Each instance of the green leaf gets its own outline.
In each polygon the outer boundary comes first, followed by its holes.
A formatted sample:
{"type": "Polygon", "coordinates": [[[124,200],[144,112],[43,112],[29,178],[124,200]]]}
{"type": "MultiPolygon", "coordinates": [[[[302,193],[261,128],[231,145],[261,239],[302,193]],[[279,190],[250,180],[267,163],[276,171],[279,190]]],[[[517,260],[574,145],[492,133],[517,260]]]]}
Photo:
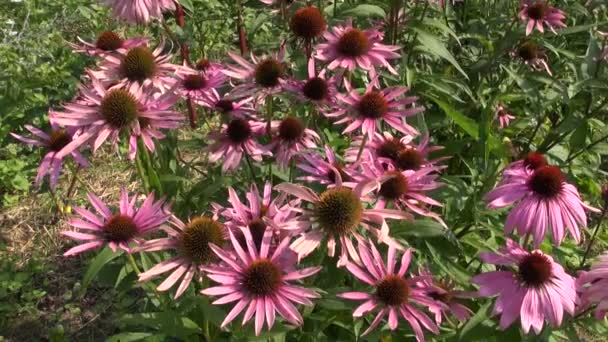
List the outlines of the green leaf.
{"type": "Polygon", "coordinates": [[[118,248],[117,252],[113,252],[109,247],[106,247],[93,259],[85,273],[82,284],[81,291],[81,295],[85,294],[86,290],[93,280],[104,266],[109,262],[114,259],[122,255],[123,251],[118,248]]]}
{"type": "Polygon", "coordinates": [[[460,332],[459,336],[462,341],[464,336],[468,333],[474,328],[484,321],[489,318],[490,310],[490,306],[492,305],[492,301],[488,301],[487,303],[483,305],[475,315],[469,319],[467,323],[465,324],[460,332]]]}
{"type": "Polygon", "coordinates": [[[442,42],[435,38],[435,36],[423,30],[418,28],[414,28],[414,29],[418,35],[419,42],[423,45],[424,49],[428,52],[444,59],[451,63],[467,80],[469,77],[466,73],[460,66],[452,54],[450,53],[442,42]]]}
{"type": "Polygon", "coordinates": [[[479,127],[477,123],[472,119],[466,116],[454,108],[449,104],[440,100],[430,97],[445,113],[449,117],[461,128],[473,138],[478,139],[479,137],[479,127]]]}
{"type": "Polygon", "coordinates": [[[361,4],[351,9],[344,11],[343,14],[347,16],[370,17],[375,16],[383,18],[386,17],[386,13],[381,7],[374,5],[365,4],[361,4]]]}
{"type": "Polygon", "coordinates": [[[443,235],[446,233],[446,228],[441,225],[435,221],[429,220],[417,220],[411,221],[403,220],[395,223],[391,225],[391,232],[396,236],[405,236],[428,237],[433,237],[443,235]]]}
{"type": "Polygon", "coordinates": [[[153,335],[153,334],[149,333],[139,332],[128,332],[124,333],[120,333],[112,336],[106,339],[106,342],[125,342],[138,341],[143,340],[153,335]]]}

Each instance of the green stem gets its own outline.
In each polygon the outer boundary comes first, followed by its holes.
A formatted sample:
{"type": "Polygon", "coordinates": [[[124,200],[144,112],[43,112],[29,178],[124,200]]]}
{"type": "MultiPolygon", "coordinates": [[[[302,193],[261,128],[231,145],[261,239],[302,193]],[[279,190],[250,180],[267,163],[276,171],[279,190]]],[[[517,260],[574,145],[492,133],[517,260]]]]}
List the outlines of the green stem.
{"type": "Polygon", "coordinates": [[[135,260],[132,254],[130,253],[128,253],[126,254],[129,262],[131,266],[134,271],[135,272],[139,275],[141,272],[138,266],[137,265],[135,260]]]}
{"type": "Polygon", "coordinates": [[[72,169],[72,177],[71,182],[68,188],[66,198],[69,199],[72,197],[76,182],[78,179],[78,175],[77,175],[81,168],[81,167],[79,164],[75,167],[77,168],[72,169]]]}
{"type": "Polygon", "coordinates": [[[273,116],[273,98],[270,94],[270,96],[268,96],[267,110],[267,125],[266,129],[268,137],[271,138],[271,124],[273,116]]]}
{"type": "Polygon", "coordinates": [[[357,155],[356,161],[357,163],[360,159],[367,142],[368,138],[367,134],[363,136],[363,140],[362,141],[359,149],[357,155]]]}
{"type": "Polygon", "coordinates": [[[142,158],[140,153],[136,157],[136,167],[138,175],[146,192],[149,193],[150,191],[150,187],[149,182],[145,174],[145,172],[141,158],[142,158]]]}
{"type": "MultiPolygon", "coordinates": [[[[429,6],[429,1],[425,1],[425,5],[424,5],[422,13],[419,20],[420,24],[423,21],[426,15],[427,10],[429,6]]],[[[414,44],[418,36],[418,32],[417,31],[414,35],[412,40],[407,42],[406,46],[408,46],[408,48],[410,44],[414,44]]],[[[413,48],[412,50],[411,46],[406,61],[406,65],[409,65],[410,60],[413,53],[412,54],[413,48]]]]}
{"type": "Polygon", "coordinates": [[[572,160],[579,156],[586,151],[590,149],[600,143],[604,141],[608,140],[608,135],[605,135],[600,138],[594,141],[579,151],[575,153],[568,157],[564,164],[569,164],[572,160]]]}
{"type": "Polygon", "coordinates": [[[591,250],[593,244],[598,232],[602,222],[605,217],[607,213],[607,212],[606,208],[604,208],[600,217],[595,227],[591,237],[587,246],[581,262],[578,268],[582,268],[584,265],[591,250]]]}

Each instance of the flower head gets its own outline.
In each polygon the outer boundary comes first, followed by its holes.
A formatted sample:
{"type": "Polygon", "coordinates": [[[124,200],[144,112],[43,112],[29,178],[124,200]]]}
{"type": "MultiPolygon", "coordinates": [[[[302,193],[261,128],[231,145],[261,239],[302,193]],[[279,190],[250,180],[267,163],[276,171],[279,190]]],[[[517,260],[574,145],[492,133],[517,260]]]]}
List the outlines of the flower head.
{"type": "Polygon", "coordinates": [[[284,88],[294,93],[299,99],[316,105],[320,110],[328,106],[332,106],[335,102],[335,97],[337,93],[335,75],[328,78],[325,69],[317,74],[315,67],[315,63],[314,59],[309,59],[308,66],[308,79],[303,81],[297,80],[290,80],[284,83],[284,88]]]}
{"type": "Polygon", "coordinates": [[[527,22],[526,31],[526,35],[530,35],[535,27],[539,32],[544,32],[544,24],[553,32],[556,34],[555,27],[566,27],[566,25],[563,21],[566,17],[564,12],[552,6],[548,5],[546,0],[522,0],[521,7],[519,14],[520,19],[527,22]]]}
{"type": "Polygon", "coordinates": [[[63,256],[75,255],[107,244],[114,252],[118,248],[122,249],[129,253],[132,251],[130,243],[141,244],[142,237],[157,230],[169,219],[170,215],[163,208],[165,204],[164,200],[155,201],[154,193],[148,194],[140,208],[135,207],[136,196],[130,200],[126,190],[122,190],[120,199],[119,212],[113,213],[98,197],[91,193],[87,195],[90,203],[96,211],[97,215],[83,208],[75,207],[74,211],[81,217],[70,219],[67,223],[76,230],[62,230],[61,234],[83,243],[66,251],[63,256]]]}
{"type": "Polygon", "coordinates": [[[424,269],[419,272],[421,285],[429,289],[428,290],[427,295],[434,300],[445,305],[445,306],[435,304],[428,307],[428,308],[435,316],[435,320],[438,325],[442,323],[442,316],[446,317],[450,314],[454,315],[461,322],[467,321],[472,314],[471,310],[460,302],[459,299],[469,298],[473,296],[471,293],[463,291],[455,290],[455,284],[449,280],[435,280],[432,275],[428,270],[424,269]]]}
{"type": "Polygon", "coordinates": [[[230,52],[227,54],[239,65],[226,65],[223,71],[226,75],[242,82],[230,92],[234,97],[248,96],[257,91],[261,92],[256,98],[263,99],[266,95],[274,93],[282,89],[281,85],[285,82],[286,72],[283,62],[284,58],[284,49],[282,46],[279,51],[269,56],[263,56],[259,58],[251,54],[252,63],[237,54],[230,52]]]}
{"type": "Polygon", "coordinates": [[[221,285],[205,289],[200,292],[210,296],[221,296],[212,303],[218,305],[237,302],[221,324],[222,329],[226,326],[245,310],[243,323],[247,323],[255,314],[255,334],[259,336],[265,321],[270,330],[274,324],[276,312],[291,324],[298,326],[302,324],[303,320],[293,303],[312,306],[311,299],[320,297],[315,291],[299,286],[292,285],[290,281],[306,278],[320,271],[322,267],[311,267],[298,270],[294,269],[294,265],[285,258],[285,253],[289,253],[289,238],[284,238],[275,250],[270,253],[270,242],[273,235],[272,231],[267,230],[263,237],[260,248],[256,247],[250,232],[245,230],[246,249],[243,249],[234,234],[230,233],[234,253],[228,252],[215,245],[210,246],[216,255],[224,262],[220,265],[204,267],[208,277],[221,285]]]}
{"type": "Polygon", "coordinates": [[[579,227],[588,225],[585,210],[597,210],[583,203],[577,190],[572,184],[567,183],[565,177],[557,166],[544,165],[533,170],[529,168],[524,169],[519,176],[509,178],[508,182],[502,182],[485,196],[489,208],[500,208],[516,203],[514,208],[510,211],[505,224],[505,234],[511,234],[516,227],[519,235],[533,234],[535,246],[539,246],[543,241],[546,231],[550,229],[553,243],[559,245],[564,238],[567,229],[578,244],[581,238],[579,227]]]}
{"type": "Polygon", "coordinates": [[[114,15],[123,19],[130,23],[146,23],[153,19],[157,19],[162,20],[162,13],[165,11],[175,10],[175,4],[174,0],[149,0],[143,1],[121,0],[105,0],[105,3],[112,8],[114,15]]]}
{"type": "Polygon", "coordinates": [[[312,149],[317,147],[316,143],[320,140],[318,134],[312,130],[305,127],[301,120],[293,116],[288,116],[279,121],[273,121],[271,124],[274,134],[272,141],[268,148],[275,151],[275,154],[278,165],[283,168],[287,168],[291,160],[295,154],[305,149],[312,149]]]}
{"type": "Polygon", "coordinates": [[[200,101],[203,106],[211,109],[230,119],[235,118],[240,118],[253,117],[256,112],[251,103],[255,99],[252,97],[248,97],[238,100],[232,98],[228,95],[220,96],[218,92],[213,88],[211,91],[205,94],[203,99],[200,101]]]}
{"type": "Polygon", "coordinates": [[[381,66],[386,67],[393,75],[398,73],[390,64],[387,60],[401,57],[396,51],[401,47],[381,44],[384,34],[375,28],[366,30],[353,27],[351,19],[343,25],[334,25],[330,31],[325,32],[324,36],[326,43],[318,44],[315,58],[328,63],[328,68],[332,70],[339,67],[347,70],[352,71],[358,66],[373,75],[377,74],[375,67],[381,66]]]}
{"type": "Polygon", "coordinates": [[[346,267],[356,278],[374,288],[373,292],[349,292],[338,294],[339,297],[350,300],[365,301],[353,313],[353,317],[360,317],[379,308],[379,310],[371,324],[362,335],[366,335],[377,327],[381,323],[382,319],[388,315],[388,323],[391,330],[397,329],[399,322],[399,315],[408,322],[415,334],[417,341],[424,341],[424,335],[423,328],[437,334],[439,330],[429,317],[419,309],[416,305],[429,306],[434,306],[438,304],[426,295],[431,287],[420,281],[419,277],[405,277],[411,260],[411,249],[406,249],[403,253],[398,270],[396,260],[397,252],[394,246],[389,246],[386,262],[383,261],[379,252],[371,241],[367,242],[360,241],[357,250],[360,256],[362,263],[365,267],[361,267],[354,262],[348,261],[346,267]]]}
{"type": "Polygon", "coordinates": [[[595,315],[598,320],[603,319],[608,311],[608,253],[604,254],[605,255],[600,256],[596,263],[594,263],[589,271],[582,274],[577,281],[583,290],[581,298],[584,307],[593,304],[597,304],[595,315]]]}
{"type": "Polygon", "coordinates": [[[551,71],[547,62],[548,58],[541,47],[536,42],[532,41],[525,41],[517,47],[517,49],[512,52],[511,55],[520,59],[527,65],[529,65],[536,70],[543,70],[547,72],[547,74],[552,75],[551,71]]]}
{"type": "Polygon", "coordinates": [[[496,108],[495,113],[495,118],[497,118],[498,119],[500,128],[504,128],[508,126],[511,120],[514,120],[516,117],[510,114],[506,108],[502,105],[498,105],[496,108]]]}
{"type": "MultiPolygon", "coordinates": [[[[45,175],[49,174],[49,183],[51,188],[55,188],[58,182],[63,167],[64,155],[60,153],[77,135],[74,134],[74,129],[67,129],[61,128],[54,123],[51,123],[51,131],[47,133],[30,125],[25,125],[25,128],[35,137],[29,138],[14,133],[10,133],[14,138],[26,144],[45,148],[45,154],[38,168],[38,172],[35,181],[36,186],[40,185],[45,175]]],[[[81,166],[86,167],[90,166],[88,162],[77,149],[75,149],[68,154],[81,166]]]]}
{"type": "Polygon", "coordinates": [[[297,167],[309,174],[308,175],[297,178],[308,182],[317,182],[321,184],[334,185],[337,179],[335,172],[337,170],[340,175],[341,179],[347,182],[353,180],[353,175],[357,172],[355,164],[347,165],[337,159],[336,155],[329,145],[325,145],[325,158],[323,158],[317,153],[312,152],[303,154],[302,153],[301,160],[297,165],[297,167]]]}
{"type": "Polygon", "coordinates": [[[160,238],[147,241],[137,248],[137,251],[148,252],[167,250],[176,250],[178,255],[154,266],[145,272],[138,274],[139,281],[147,281],[171,270],[170,275],[157,287],[157,291],[167,291],[177,283],[179,279],[183,278],[175,294],[175,298],[180,297],[188,287],[194,276],[201,273],[201,267],[216,261],[216,257],[211,249],[210,244],[222,246],[229,236],[223,225],[214,218],[205,216],[193,218],[187,224],[174,216],[170,220],[171,226],[163,226],[163,230],[167,233],[168,237],[160,238]]]}
{"type": "Polygon", "coordinates": [[[407,97],[400,99],[398,98],[409,90],[407,87],[392,87],[379,90],[375,88],[375,82],[370,83],[363,94],[359,94],[356,90],[351,87],[350,83],[345,79],[345,87],[348,93],[347,95],[337,94],[336,97],[342,103],[340,108],[334,112],[325,114],[329,118],[341,118],[333,124],[349,123],[342,133],[350,133],[361,127],[362,133],[367,136],[368,140],[374,140],[376,131],[380,126],[380,122],[385,122],[390,126],[402,133],[413,135],[417,134],[416,129],[405,122],[405,118],[421,112],[425,109],[421,107],[413,107],[405,108],[405,106],[413,104],[417,99],[417,97],[407,97]]]}
{"type": "Polygon", "coordinates": [[[480,286],[479,295],[485,297],[498,296],[493,313],[501,315],[499,327],[505,330],[520,316],[523,332],[528,333],[532,327],[536,334],[541,333],[545,319],[554,327],[560,326],[565,312],[573,315],[577,298],[574,278],[566,273],[561,265],[554,261],[552,257],[539,250],[535,250],[530,252],[523,249],[515,242],[507,239],[506,247],[499,249],[498,253],[481,253],[480,258],[485,262],[501,266],[501,270],[488,272],[475,276],[472,281],[480,286]]]}
{"type": "Polygon", "coordinates": [[[102,56],[114,53],[119,54],[123,54],[131,48],[139,46],[147,46],[150,39],[143,37],[138,37],[127,39],[123,39],[118,33],[111,31],[102,31],[94,42],[88,42],[78,37],[81,44],[68,43],[75,52],[83,53],[92,56],[102,56]]]}
{"type": "Polygon", "coordinates": [[[146,148],[151,151],[155,151],[155,145],[152,139],[162,139],[165,135],[158,130],[178,127],[183,117],[180,113],[170,110],[177,98],[169,92],[159,96],[150,92],[148,88],[144,88],[136,84],[131,84],[127,89],[117,86],[106,89],[94,75],[91,75],[91,85],[80,87],[82,96],[81,100],[64,105],[64,111],[50,111],[50,120],[66,127],[82,128],[83,132],[80,136],[69,144],[60,154],[64,155],[71,152],[86,141],[93,140],[93,149],[96,150],[109,138],[114,145],[119,139],[122,132],[126,132],[129,137],[129,159],[134,159],[137,151],[137,140],[140,136],[146,148]]]}
{"type": "Polygon", "coordinates": [[[289,23],[289,26],[294,36],[309,41],[320,36],[327,28],[327,24],[323,15],[319,9],[312,6],[299,8],[292,16],[289,23]]]}
{"type": "Polygon", "coordinates": [[[209,148],[211,152],[209,161],[215,162],[223,158],[222,170],[225,172],[236,169],[240,163],[244,153],[245,153],[252,159],[258,162],[262,160],[262,155],[270,153],[255,140],[256,136],[263,134],[265,130],[265,124],[255,120],[257,118],[253,117],[251,119],[239,118],[234,118],[226,124],[223,125],[220,132],[215,132],[209,133],[209,137],[215,142],[209,148]]]}
{"type": "Polygon", "coordinates": [[[212,92],[223,85],[226,80],[226,76],[221,71],[221,69],[211,68],[206,69],[206,71],[196,70],[185,65],[176,71],[176,91],[184,97],[193,99],[198,102],[202,100],[204,101],[212,92]]]}

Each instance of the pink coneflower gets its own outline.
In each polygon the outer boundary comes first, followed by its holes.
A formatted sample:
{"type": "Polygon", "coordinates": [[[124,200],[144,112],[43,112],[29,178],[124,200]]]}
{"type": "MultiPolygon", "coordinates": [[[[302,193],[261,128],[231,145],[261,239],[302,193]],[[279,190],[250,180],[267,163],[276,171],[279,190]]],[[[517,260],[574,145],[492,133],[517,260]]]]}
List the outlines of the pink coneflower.
{"type": "Polygon", "coordinates": [[[259,58],[251,54],[252,63],[237,54],[230,52],[228,54],[238,66],[228,64],[223,71],[227,76],[238,79],[241,83],[232,90],[231,94],[236,97],[248,96],[257,91],[261,92],[256,97],[260,99],[267,95],[280,91],[282,89],[281,84],[285,82],[285,78],[284,55],[285,51],[283,45],[279,51],[270,56],[263,56],[259,58]]]}
{"type": "Polygon", "coordinates": [[[208,148],[212,153],[209,158],[210,162],[215,162],[223,158],[222,165],[223,172],[225,172],[236,169],[240,163],[244,153],[257,162],[261,162],[264,154],[270,155],[271,153],[254,139],[265,132],[266,124],[255,120],[255,116],[250,119],[238,118],[232,119],[228,124],[224,124],[220,132],[215,132],[209,133],[209,137],[216,142],[208,148]]]}
{"type": "Polygon", "coordinates": [[[149,90],[134,83],[127,88],[117,86],[107,89],[91,74],[91,86],[81,86],[80,90],[82,97],[78,101],[63,105],[65,111],[51,111],[50,116],[52,121],[65,126],[83,129],[83,134],[73,141],[61,151],[60,156],[69,153],[85,142],[94,139],[92,149],[96,150],[109,138],[114,146],[119,139],[121,132],[127,132],[129,136],[129,159],[134,159],[137,151],[137,140],[140,136],[147,149],[151,151],[155,150],[153,139],[161,139],[165,137],[158,129],[168,129],[178,127],[183,117],[180,113],[170,110],[177,98],[171,93],[166,93],[160,96],[151,94],[149,90]]]}
{"type": "MultiPolygon", "coordinates": [[[[443,146],[437,146],[429,145],[429,135],[425,134],[421,136],[420,141],[416,145],[412,143],[414,139],[411,135],[405,135],[400,138],[394,137],[390,132],[384,132],[381,134],[376,132],[374,139],[367,142],[365,147],[370,153],[363,153],[362,157],[385,164],[390,164],[394,167],[400,170],[418,170],[425,167],[433,167],[450,158],[448,157],[441,157],[433,159],[429,159],[429,153],[443,149],[443,146]]],[[[364,138],[356,138],[346,152],[346,160],[351,161],[356,160],[362,143],[364,138]]]]}
{"type": "Polygon", "coordinates": [[[439,302],[446,306],[437,305],[433,305],[428,308],[435,316],[435,320],[438,325],[441,325],[444,315],[449,322],[449,314],[454,315],[459,321],[464,322],[468,320],[472,315],[472,311],[467,307],[459,302],[458,299],[464,299],[473,297],[472,293],[464,291],[455,290],[455,285],[453,281],[447,280],[435,280],[430,272],[425,269],[419,270],[420,280],[420,284],[428,288],[427,296],[436,301],[439,302]]]}
{"type": "Polygon", "coordinates": [[[282,194],[272,199],[272,187],[271,183],[267,182],[264,187],[262,196],[261,197],[257,187],[254,183],[245,195],[249,205],[242,204],[236,192],[233,188],[229,187],[229,202],[232,206],[224,209],[222,206],[218,213],[224,218],[225,224],[233,232],[243,248],[247,248],[242,230],[245,229],[249,231],[257,247],[260,248],[263,236],[267,229],[274,232],[276,238],[281,239],[287,235],[291,235],[287,230],[283,230],[284,227],[289,227],[296,223],[297,212],[293,211],[292,205],[286,202],[286,195],[282,194]]]}
{"type": "Polygon", "coordinates": [[[407,321],[414,332],[418,341],[424,341],[423,327],[438,335],[439,329],[426,314],[419,310],[415,305],[430,306],[439,305],[426,294],[431,288],[420,282],[420,277],[407,278],[406,273],[411,260],[411,250],[407,249],[403,252],[399,269],[396,269],[396,262],[397,252],[394,246],[389,246],[386,262],[382,260],[379,252],[371,241],[367,243],[360,241],[358,245],[358,251],[363,264],[363,268],[352,262],[348,261],[345,266],[356,278],[369,285],[374,287],[374,292],[349,292],[338,294],[338,297],[350,300],[365,301],[353,313],[353,317],[360,317],[378,308],[379,310],[370,326],[363,332],[362,336],[366,335],[377,327],[381,323],[382,319],[388,315],[388,325],[391,330],[396,330],[398,326],[399,314],[407,321]]]}
{"type": "Polygon", "coordinates": [[[147,46],[149,39],[144,37],[138,37],[127,39],[123,39],[116,32],[110,31],[105,31],[99,34],[95,42],[89,42],[85,41],[79,37],[77,37],[81,44],[68,43],[75,52],[83,53],[92,56],[103,56],[110,53],[120,53],[124,54],[128,50],[134,47],[141,46],[147,46]]]}
{"type": "Polygon", "coordinates": [[[175,4],[174,0],[145,0],[140,1],[126,0],[105,0],[105,3],[112,8],[114,15],[123,19],[130,23],[135,23],[137,24],[146,23],[153,19],[163,20],[162,13],[165,11],[171,11],[175,10],[175,4]]]}
{"type": "Polygon", "coordinates": [[[474,277],[472,281],[480,286],[479,295],[487,297],[499,295],[492,313],[501,315],[499,327],[504,330],[509,326],[520,316],[523,332],[529,333],[531,326],[537,335],[541,332],[545,319],[554,327],[560,326],[565,311],[573,315],[577,298],[574,278],[567,274],[561,265],[555,262],[552,257],[539,250],[529,252],[523,249],[514,241],[507,239],[506,247],[499,249],[498,253],[481,253],[480,257],[483,261],[491,264],[500,265],[501,270],[483,273],[474,277]]]}
{"type": "Polygon", "coordinates": [[[543,24],[547,26],[551,31],[557,34],[554,27],[566,27],[566,25],[563,21],[566,17],[564,12],[552,6],[548,5],[546,0],[521,0],[521,9],[519,13],[520,20],[527,21],[526,31],[526,35],[530,35],[535,27],[539,31],[544,33],[544,28],[543,24]]]}
{"type": "Polygon", "coordinates": [[[136,249],[137,251],[148,252],[170,250],[177,250],[178,255],[159,263],[148,270],[138,275],[140,281],[147,281],[171,270],[173,272],[157,287],[157,291],[167,291],[177,283],[179,279],[183,277],[174,298],[180,297],[188,287],[195,275],[202,275],[201,267],[217,260],[216,256],[211,249],[210,244],[222,246],[227,239],[228,235],[223,225],[214,218],[205,216],[193,218],[186,224],[174,215],[170,220],[171,226],[163,226],[163,230],[170,236],[167,237],[149,240],[136,249]]]}
{"type": "Polygon", "coordinates": [[[360,226],[377,237],[379,241],[389,244],[396,244],[389,236],[389,229],[385,219],[411,219],[411,215],[401,211],[389,209],[365,209],[362,202],[362,198],[374,189],[371,187],[358,186],[353,189],[343,186],[341,177],[338,171],[334,169],[336,177],[335,186],[318,195],[309,188],[291,183],[284,183],[277,185],[275,189],[287,193],[312,204],[312,208],[308,209],[302,208],[301,221],[306,223],[293,232],[301,234],[291,245],[291,249],[298,254],[300,260],[320,246],[323,240],[327,239],[328,255],[334,257],[337,239],[339,243],[340,251],[339,266],[344,265],[349,256],[354,259],[358,258],[351,238],[362,238],[357,231],[360,226]],[[376,228],[377,225],[381,225],[381,229],[376,228]]]}
{"type": "Polygon", "coordinates": [[[507,110],[503,105],[499,105],[496,107],[495,114],[495,118],[497,118],[498,119],[500,128],[504,128],[508,126],[511,120],[517,119],[516,118],[516,117],[510,114],[507,110]]]}
{"type": "Polygon", "coordinates": [[[256,247],[251,234],[244,230],[247,248],[244,250],[234,235],[230,233],[231,242],[235,253],[229,253],[215,245],[211,245],[212,249],[225,264],[205,267],[208,277],[221,285],[204,289],[200,293],[211,296],[222,296],[212,303],[216,305],[237,302],[221,324],[222,329],[231,322],[247,307],[244,315],[243,324],[247,322],[255,315],[255,335],[259,336],[265,321],[270,330],[274,324],[276,312],[291,324],[298,326],[302,324],[303,320],[293,303],[312,306],[311,299],[320,297],[315,291],[299,286],[291,285],[289,281],[299,280],[310,276],[320,271],[322,267],[311,267],[297,270],[285,255],[289,252],[289,238],[285,238],[274,251],[270,253],[270,243],[273,233],[269,229],[264,235],[260,249],[256,247]]]}
{"type": "Polygon", "coordinates": [[[378,199],[374,207],[381,209],[391,205],[401,210],[408,209],[419,215],[432,218],[445,226],[445,224],[439,215],[426,208],[429,206],[442,206],[442,204],[428,196],[427,192],[434,190],[444,185],[435,181],[439,176],[436,172],[443,167],[426,167],[415,171],[413,170],[398,171],[389,165],[386,171],[379,163],[362,163],[362,179],[361,183],[366,187],[373,187],[378,189],[378,199]]]}
{"type": "Polygon", "coordinates": [[[333,185],[336,181],[335,169],[340,173],[341,179],[348,182],[352,180],[354,174],[358,172],[355,165],[346,165],[338,160],[333,150],[329,145],[325,145],[325,158],[322,158],[318,153],[306,153],[301,155],[301,162],[297,163],[297,167],[309,174],[305,176],[298,177],[299,180],[303,180],[307,182],[317,182],[321,184],[333,185]]]}
{"type": "Polygon", "coordinates": [[[333,124],[351,123],[345,129],[342,133],[348,133],[352,132],[358,128],[361,128],[362,133],[367,136],[368,140],[373,140],[377,128],[380,128],[380,123],[385,122],[390,126],[402,133],[413,135],[417,134],[416,129],[405,122],[405,117],[411,116],[424,110],[422,107],[417,107],[403,108],[404,106],[412,104],[417,100],[417,97],[408,97],[397,99],[402,95],[408,91],[408,87],[392,87],[379,90],[375,90],[374,82],[370,83],[366,89],[364,94],[360,95],[356,90],[352,88],[350,83],[346,79],[344,83],[348,93],[347,95],[337,94],[336,96],[339,101],[343,103],[341,108],[332,113],[324,114],[328,117],[333,118],[343,117],[333,124]]]}
{"type": "Polygon", "coordinates": [[[274,150],[277,163],[281,168],[287,168],[291,160],[295,154],[305,149],[312,149],[317,147],[317,143],[320,139],[317,133],[310,129],[306,128],[299,118],[288,116],[279,121],[272,121],[271,126],[273,131],[275,132],[272,141],[268,147],[270,150],[274,150]]]}
{"type": "Polygon", "coordinates": [[[316,72],[314,59],[310,59],[308,63],[308,79],[305,81],[291,80],[284,83],[284,88],[294,93],[300,100],[309,102],[315,105],[320,109],[335,104],[335,97],[337,93],[335,75],[327,78],[325,69],[318,74],[316,72]]]}
{"type": "Polygon", "coordinates": [[[552,77],[552,73],[547,62],[548,58],[541,47],[536,43],[532,41],[525,41],[514,51],[511,54],[512,56],[520,58],[526,65],[529,65],[536,70],[543,70],[547,72],[552,77]]]}
{"type": "Polygon", "coordinates": [[[103,60],[99,64],[99,70],[90,71],[90,73],[107,85],[120,85],[127,87],[132,84],[137,84],[147,87],[152,87],[161,91],[165,91],[175,84],[175,80],[173,75],[180,66],[170,63],[172,55],[163,53],[165,43],[161,43],[156,49],[152,50],[146,46],[136,46],[119,55],[105,55],[103,60]]]}
{"type": "Polygon", "coordinates": [[[360,67],[372,75],[376,75],[375,67],[380,66],[386,67],[391,73],[396,75],[397,71],[391,66],[388,60],[401,57],[396,51],[401,47],[382,44],[383,33],[376,29],[363,30],[353,27],[352,20],[348,19],[344,26],[340,25],[333,26],[332,29],[324,33],[324,37],[327,41],[326,43],[318,44],[315,58],[329,63],[327,67],[331,70],[339,67],[350,71],[354,71],[356,67],[360,67]]]}
{"type": "Polygon", "coordinates": [[[529,173],[532,172],[541,167],[549,165],[544,155],[540,153],[536,152],[528,152],[525,158],[514,162],[508,165],[503,171],[501,177],[500,185],[508,183],[515,177],[524,178],[528,177],[529,173]]]}
{"type": "Polygon", "coordinates": [[[202,105],[215,111],[229,118],[244,118],[254,116],[257,112],[252,105],[253,97],[246,97],[237,101],[236,99],[232,99],[229,95],[221,96],[219,94],[214,88],[211,91],[205,94],[204,98],[200,101],[202,105]]]}
{"type": "Polygon", "coordinates": [[[295,37],[300,38],[308,42],[320,36],[327,29],[327,23],[321,11],[317,8],[313,6],[309,6],[298,9],[291,17],[289,24],[291,31],[295,37]]]}
{"type": "Polygon", "coordinates": [[[591,267],[590,271],[583,273],[578,280],[583,290],[581,301],[586,305],[597,304],[595,316],[598,320],[604,319],[608,310],[608,253],[599,257],[599,260],[591,267]]]}
{"type": "Polygon", "coordinates": [[[212,93],[212,91],[222,86],[226,81],[226,76],[222,73],[221,69],[212,68],[208,69],[210,71],[202,71],[196,70],[184,65],[175,72],[177,83],[175,89],[181,96],[199,101],[204,100],[212,93]]]}
{"type": "MultiPolygon", "coordinates": [[[[41,182],[45,175],[49,174],[49,184],[51,188],[55,188],[63,167],[63,156],[59,152],[72,141],[75,136],[72,130],[68,130],[58,127],[53,121],[51,124],[51,130],[48,134],[41,130],[30,125],[24,127],[38,139],[24,137],[14,133],[10,133],[14,138],[26,144],[45,148],[46,152],[39,166],[35,182],[35,186],[40,186],[41,182]]],[[[69,153],[77,164],[83,167],[88,167],[89,163],[79,151],[75,149],[69,153]]]]}
{"type": "Polygon", "coordinates": [[[565,178],[558,166],[541,166],[534,170],[527,170],[525,176],[511,177],[508,182],[497,187],[486,195],[485,199],[488,203],[488,208],[498,208],[505,207],[518,202],[508,215],[505,225],[505,234],[511,234],[516,227],[519,235],[533,234],[535,246],[540,246],[547,230],[551,228],[552,241],[558,246],[564,238],[567,229],[577,243],[581,240],[579,226],[587,226],[587,220],[585,209],[593,211],[597,210],[583,203],[577,190],[572,184],[567,183],[565,178]]]}
{"type": "Polygon", "coordinates": [[[136,195],[130,200],[126,190],[122,190],[118,213],[113,213],[98,197],[91,193],[87,195],[90,203],[99,215],[97,215],[83,208],[74,207],[74,211],[81,217],[68,220],[68,224],[77,230],[71,231],[62,231],[61,234],[78,241],[84,241],[84,243],[65,251],[64,256],[74,255],[107,244],[114,252],[119,248],[129,253],[132,251],[130,243],[140,244],[144,241],[140,238],[157,230],[168,220],[170,215],[164,211],[165,200],[156,201],[153,192],[147,196],[140,208],[135,207],[136,195]]]}

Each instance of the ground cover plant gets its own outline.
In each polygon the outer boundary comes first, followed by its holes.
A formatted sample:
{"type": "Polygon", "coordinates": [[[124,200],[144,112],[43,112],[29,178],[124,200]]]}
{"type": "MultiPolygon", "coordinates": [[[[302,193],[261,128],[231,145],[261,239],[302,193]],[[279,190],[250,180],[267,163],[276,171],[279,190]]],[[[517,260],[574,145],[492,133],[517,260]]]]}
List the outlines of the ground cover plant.
{"type": "Polygon", "coordinates": [[[0,194],[3,203],[0,284],[0,335],[12,340],[205,341],[241,340],[418,341],[603,341],[608,335],[608,234],[603,230],[608,206],[606,178],[608,81],[608,6],[601,1],[541,0],[503,1],[407,1],[159,0],[69,1],[23,1],[0,5],[5,14],[0,53],[3,115],[0,124],[0,194]],[[33,222],[24,234],[22,222],[33,222]]]}

